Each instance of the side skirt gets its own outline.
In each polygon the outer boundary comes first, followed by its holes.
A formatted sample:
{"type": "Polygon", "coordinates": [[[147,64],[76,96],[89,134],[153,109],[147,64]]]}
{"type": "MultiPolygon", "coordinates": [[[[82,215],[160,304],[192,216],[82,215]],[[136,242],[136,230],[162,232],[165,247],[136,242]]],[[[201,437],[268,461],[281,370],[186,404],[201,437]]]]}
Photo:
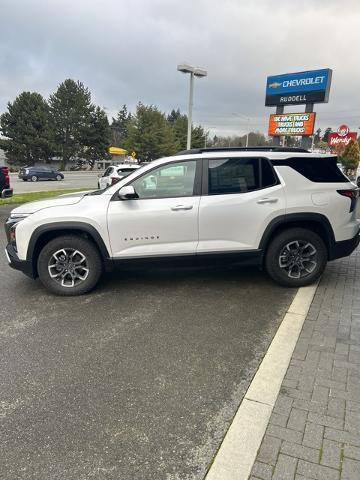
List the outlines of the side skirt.
{"type": "Polygon", "coordinates": [[[107,267],[106,270],[110,270],[110,261],[114,269],[125,267],[143,268],[156,267],[185,267],[208,266],[241,265],[262,267],[263,263],[263,250],[259,250],[220,252],[215,252],[180,255],[169,255],[138,257],[116,258],[109,259],[106,263],[107,267]]]}

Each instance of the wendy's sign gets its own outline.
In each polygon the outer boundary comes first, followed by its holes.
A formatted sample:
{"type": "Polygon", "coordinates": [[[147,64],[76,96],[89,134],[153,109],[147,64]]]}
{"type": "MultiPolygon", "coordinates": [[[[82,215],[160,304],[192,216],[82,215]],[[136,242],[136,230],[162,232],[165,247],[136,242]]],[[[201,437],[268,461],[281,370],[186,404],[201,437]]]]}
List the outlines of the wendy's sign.
{"type": "Polygon", "coordinates": [[[337,132],[330,133],[328,137],[328,143],[330,147],[335,147],[339,145],[347,146],[350,142],[351,140],[356,141],[357,137],[357,133],[355,132],[350,132],[349,128],[345,123],[338,128],[337,132]]]}

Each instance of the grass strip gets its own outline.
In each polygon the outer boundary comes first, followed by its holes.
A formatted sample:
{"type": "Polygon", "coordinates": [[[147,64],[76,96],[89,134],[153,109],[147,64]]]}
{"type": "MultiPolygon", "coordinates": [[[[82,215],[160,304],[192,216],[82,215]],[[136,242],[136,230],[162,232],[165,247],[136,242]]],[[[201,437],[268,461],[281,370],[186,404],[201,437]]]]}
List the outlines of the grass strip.
{"type": "Polygon", "coordinates": [[[8,198],[0,199],[0,205],[15,204],[20,204],[48,198],[58,196],[63,194],[84,191],[91,189],[87,189],[81,188],[83,189],[70,189],[56,190],[36,192],[30,192],[18,194],[14,194],[13,196],[8,198]]]}

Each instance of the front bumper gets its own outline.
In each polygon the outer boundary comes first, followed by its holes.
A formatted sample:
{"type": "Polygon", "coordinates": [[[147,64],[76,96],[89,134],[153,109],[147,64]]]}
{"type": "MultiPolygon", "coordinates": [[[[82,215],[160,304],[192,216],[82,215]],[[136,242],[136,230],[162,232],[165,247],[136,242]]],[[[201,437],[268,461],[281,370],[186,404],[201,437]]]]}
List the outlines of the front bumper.
{"type": "Polygon", "coordinates": [[[344,257],[348,256],[356,249],[360,242],[360,233],[358,230],[358,233],[352,238],[347,240],[335,242],[334,246],[329,257],[329,260],[333,260],[344,257]]]}
{"type": "Polygon", "coordinates": [[[8,261],[9,266],[14,269],[21,271],[26,275],[31,278],[36,278],[36,273],[32,262],[28,260],[20,260],[17,255],[17,252],[11,244],[6,245],[5,253],[8,261]]]}

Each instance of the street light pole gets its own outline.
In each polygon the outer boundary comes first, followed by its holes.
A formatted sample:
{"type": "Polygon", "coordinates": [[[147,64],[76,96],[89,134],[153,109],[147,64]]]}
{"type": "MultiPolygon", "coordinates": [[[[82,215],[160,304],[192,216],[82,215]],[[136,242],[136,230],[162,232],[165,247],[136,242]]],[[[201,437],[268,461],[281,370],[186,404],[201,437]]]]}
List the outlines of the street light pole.
{"type": "Polygon", "coordinates": [[[187,136],[187,149],[188,151],[191,147],[192,124],[192,115],[193,99],[194,79],[194,74],[192,71],[190,74],[190,79],[189,98],[188,115],[187,136]]]}
{"type": "Polygon", "coordinates": [[[249,139],[249,135],[250,121],[250,117],[248,117],[240,113],[236,112],[237,113],[232,113],[232,115],[237,116],[243,117],[247,121],[247,125],[246,142],[246,147],[248,147],[249,139]]]}
{"type": "Polygon", "coordinates": [[[194,76],[201,78],[207,76],[207,71],[201,68],[192,66],[187,64],[181,64],[177,66],[177,70],[183,73],[190,73],[190,78],[189,99],[188,114],[187,137],[187,150],[191,149],[192,120],[193,95],[194,85],[194,76]]]}

